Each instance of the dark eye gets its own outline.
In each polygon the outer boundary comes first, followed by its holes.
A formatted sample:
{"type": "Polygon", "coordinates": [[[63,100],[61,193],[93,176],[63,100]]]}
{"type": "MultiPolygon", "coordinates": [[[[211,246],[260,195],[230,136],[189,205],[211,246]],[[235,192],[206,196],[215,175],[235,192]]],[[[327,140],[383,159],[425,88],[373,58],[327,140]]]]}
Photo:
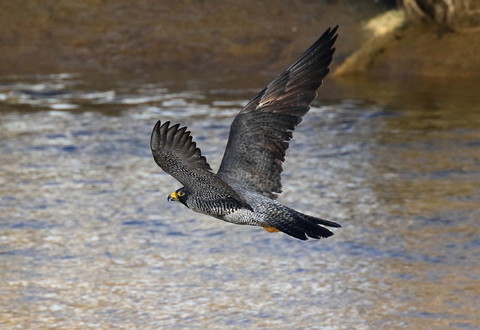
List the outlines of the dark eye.
{"type": "Polygon", "coordinates": [[[177,195],[181,197],[182,197],[186,194],[185,193],[183,190],[179,190],[181,191],[178,191],[177,195]]]}

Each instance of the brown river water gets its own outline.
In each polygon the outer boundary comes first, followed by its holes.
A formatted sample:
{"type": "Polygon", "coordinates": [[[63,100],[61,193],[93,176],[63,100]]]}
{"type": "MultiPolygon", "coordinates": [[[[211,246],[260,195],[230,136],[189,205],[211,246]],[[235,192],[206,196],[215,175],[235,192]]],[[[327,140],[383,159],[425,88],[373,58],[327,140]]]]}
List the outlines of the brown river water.
{"type": "Polygon", "coordinates": [[[329,77],[312,109],[295,132],[284,168],[282,202],[296,209],[343,224],[332,238],[302,242],[280,233],[268,233],[261,228],[231,225],[193,212],[176,203],[167,203],[167,194],[181,186],[156,166],[150,154],[149,137],[156,120],[179,122],[188,126],[213,168],[218,168],[233,117],[272,77],[265,75],[258,81],[213,78],[173,79],[169,75],[131,78],[69,74],[0,77],[0,329],[80,329],[99,328],[152,329],[173,328],[228,329],[253,328],[302,329],[401,329],[480,329],[480,82],[464,81],[389,81],[361,80],[339,81],[329,77]]]}

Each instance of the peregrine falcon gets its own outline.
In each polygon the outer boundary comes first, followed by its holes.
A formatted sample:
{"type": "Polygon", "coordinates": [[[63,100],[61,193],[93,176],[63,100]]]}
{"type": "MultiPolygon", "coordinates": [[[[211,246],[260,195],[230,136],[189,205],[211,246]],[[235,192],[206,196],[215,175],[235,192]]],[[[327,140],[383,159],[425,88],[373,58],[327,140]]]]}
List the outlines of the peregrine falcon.
{"type": "Polygon", "coordinates": [[[282,165],[293,131],[310,108],[310,104],[316,97],[316,91],[329,71],[329,66],[332,60],[337,27],[325,31],[322,36],[289,67],[277,77],[242,109],[233,121],[223,159],[218,172],[214,173],[187,129],[178,124],[172,125],[169,121],[162,123],[158,121],[153,130],[150,143],[153,157],[158,166],[178,180],[184,186],[168,195],[168,201],[178,201],[194,211],[236,224],[260,226],[271,232],[281,231],[298,239],[329,237],[334,233],[322,226],[341,227],[337,223],[301,213],[276,201],[277,194],[281,192],[281,179],[282,165]]]}

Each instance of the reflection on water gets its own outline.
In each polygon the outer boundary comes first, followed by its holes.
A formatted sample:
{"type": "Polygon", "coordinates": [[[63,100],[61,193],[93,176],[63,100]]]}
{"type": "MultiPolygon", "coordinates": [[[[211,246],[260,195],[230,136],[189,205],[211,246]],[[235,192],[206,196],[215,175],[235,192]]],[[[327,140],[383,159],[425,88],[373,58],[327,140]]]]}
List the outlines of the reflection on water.
{"type": "Polygon", "coordinates": [[[171,327],[232,328],[246,327],[325,328],[479,328],[478,307],[480,303],[480,152],[480,111],[473,86],[438,82],[377,83],[366,81],[327,83],[320,98],[297,131],[285,165],[283,202],[300,210],[336,221],[343,225],[331,239],[301,242],[281,234],[270,234],[258,228],[231,225],[189,211],[175,203],[166,203],[166,196],[180,185],[158,169],[151,158],[148,141],[155,120],[170,120],[187,124],[213,167],[218,167],[232,118],[257,89],[243,89],[233,84],[203,81],[125,80],[105,83],[80,75],[4,76],[0,84],[0,260],[2,271],[0,275],[0,325],[6,328],[57,328],[116,327],[152,328],[171,327]]]}

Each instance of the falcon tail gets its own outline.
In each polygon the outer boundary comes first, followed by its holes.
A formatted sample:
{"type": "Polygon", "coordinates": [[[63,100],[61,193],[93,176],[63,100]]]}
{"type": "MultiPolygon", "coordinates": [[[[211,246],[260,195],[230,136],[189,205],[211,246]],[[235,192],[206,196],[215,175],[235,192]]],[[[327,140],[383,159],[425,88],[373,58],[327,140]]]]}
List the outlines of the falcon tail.
{"type": "Polygon", "coordinates": [[[276,229],[296,238],[303,240],[308,240],[307,236],[315,239],[326,238],[335,234],[329,230],[321,225],[325,226],[338,228],[342,226],[337,223],[318,218],[301,213],[294,210],[290,210],[293,211],[289,214],[293,217],[286,221],[279,221],[273,224],[276,229]]]}

